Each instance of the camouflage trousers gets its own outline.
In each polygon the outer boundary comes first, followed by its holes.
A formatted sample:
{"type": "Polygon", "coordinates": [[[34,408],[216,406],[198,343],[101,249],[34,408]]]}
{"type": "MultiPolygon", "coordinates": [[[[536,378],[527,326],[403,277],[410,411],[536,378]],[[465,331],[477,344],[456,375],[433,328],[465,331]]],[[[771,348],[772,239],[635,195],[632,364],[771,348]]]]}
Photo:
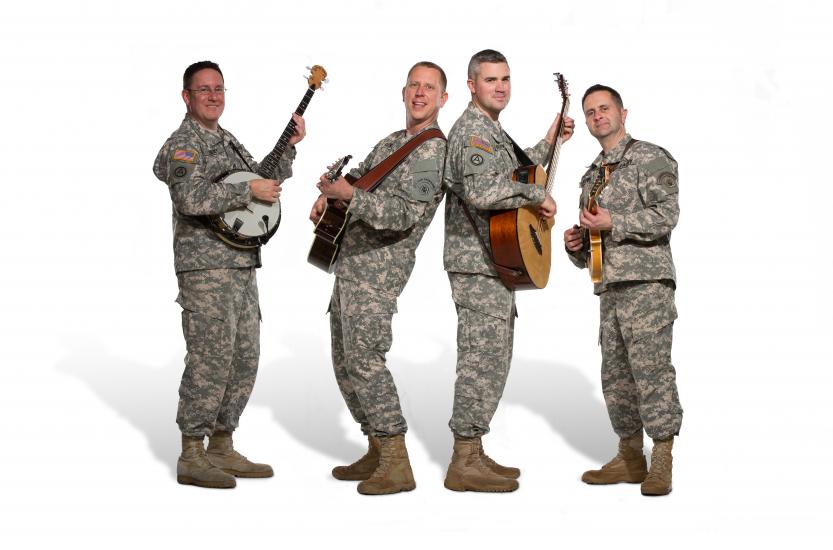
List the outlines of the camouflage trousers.
{"type": "Polygon", "coordinates": [[[678,433],[681,427],[682,415],[671,357],[673,321],[677,318],[673,285],[669,282],[628,282],[611,284],[600,294],[600,340],[602,352],[602,388],[613,430],[621,437],[629,437],[643,428],[651,439],[665,439],[678,433]]]}
{"type": "Polygon", "coordinates": [[[255,268],[202,270],[177,273],[179,292],[177,301],[182,307],[182,326],[187,348],[185,367],[180,386],[177,422],[183,434],[196,437],[210,435],[216,431],[232,431],[238,426],[239,418],[248,401],[255,381],[259,358],[260,313],[255,268]]]}
{"type": "Polygon", "coordinates": [[[458,318],[456,378],[452,416],[448,424],[454,434],[463,437],[478,437],[488,433],[491,420],[496,411],[507,380],[512,354],[515,315],[514,292],[506,288],[498,278],[481,275],[449,272],[449,278],[458,318]]]}
{"type": "Polygon", "coordinates": [[[330,319],[333,366],[337,383],[351,414],[365,435],[388,436],[403,434],[407,431],[407,424],[403,416],[396,387],[391,374],[386,365],[386,355],[392,344],[391,321],[396,309],[396,295],[382,291],[364,283],[340,278],[336,278],[330,305],[330,319]]]}

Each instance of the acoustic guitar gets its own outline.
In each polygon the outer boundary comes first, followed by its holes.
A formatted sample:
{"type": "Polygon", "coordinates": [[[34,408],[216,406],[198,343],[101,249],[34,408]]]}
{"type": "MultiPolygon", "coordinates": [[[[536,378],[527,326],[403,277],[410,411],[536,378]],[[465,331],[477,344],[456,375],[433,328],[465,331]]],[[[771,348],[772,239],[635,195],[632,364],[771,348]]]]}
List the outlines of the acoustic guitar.
{"type": "MultiPolygon", "coordinates": [[[[308,254],[308,262],[330,274],[340,251],[340,245],[351,216],[348,210],[349,205],[343,201],[335,199],[327,199],[325,210],[319,219],[314,230],[314,239],[308,254]]],[[[340,175],[343,169],[352,157],[350,154],[336,161],[325,175],[326,179],[333,183],[340,175]]],[[[352,185],[356,180],[349,173],[345,178],[352,185]]]]}
{"type": "MultiPolygon", "coordinates": [[[[544,288],[548,282],[551,265],[551,229],[554,221],[540,216],[536,207],[529,206],[515,209],[497,211],[492,214],[490,220],[490,240],[492,255],[499,277],[508,288],[515,290],[537,289],[544,288]]],[[[562,74],[554,73],[562,99],[559,124],[556,129],[555,138],[547,156],[547,168],[537,165],[528,165],[515,169],[511,179],[517,182],[544,186],[547,193],[551,193],[560,152],[564,122],[569,106],[569,96],[566,82],[562,74]]]]}
{"type": "MultiPolygon", "coordinates": [[[[265,244],[276,233],[281,217],[280,200],[272,203],[255,199],[244,207],[228,211],[220,215],[206,217],[205,221],[210,229],[223,241],[236,248],[251,249],[265,244]]],[[[273,177],[274,171],[285,152],[289,142],[295,131],[295,122],[291,119],[273,149],[260,165],[257,173],[245,171],[234,171],[219,178],[220,183],[235,183],[246,182],[257,179],[269,179],[273,177]]],[[[307,79],[309,87],[295,112],[299,116],[303,115],[316,90],[320,88],[327,75],[326,70],[318,64],[310,68],[310,74],[307,79]]]]}

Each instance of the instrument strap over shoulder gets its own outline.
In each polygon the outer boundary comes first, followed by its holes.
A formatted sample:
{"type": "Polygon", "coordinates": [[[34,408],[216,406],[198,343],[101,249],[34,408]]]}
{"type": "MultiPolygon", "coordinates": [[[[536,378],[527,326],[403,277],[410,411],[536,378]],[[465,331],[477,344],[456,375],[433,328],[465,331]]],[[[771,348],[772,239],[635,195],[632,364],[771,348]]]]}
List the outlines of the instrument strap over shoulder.
{"type": "Polygon", "coordinates": [[[429,139],[436,138],[446,140],[445,136],[441,130],[437,128],[431,128],[421,132],[414,137],[381,162],[375,166],[364,175],[354,182],[353,186],[368,192],[372,192],[382,181],[386,177],[398,166],[420,145],[429,139]]]}
{"type": "Polygon", "coordinates": [[[522,167],[537,164],[532,161],[521,147],[504,131],[504,134],[509,140],[512,143],[515,154],[519,163],[518,167],[522,167]]]}

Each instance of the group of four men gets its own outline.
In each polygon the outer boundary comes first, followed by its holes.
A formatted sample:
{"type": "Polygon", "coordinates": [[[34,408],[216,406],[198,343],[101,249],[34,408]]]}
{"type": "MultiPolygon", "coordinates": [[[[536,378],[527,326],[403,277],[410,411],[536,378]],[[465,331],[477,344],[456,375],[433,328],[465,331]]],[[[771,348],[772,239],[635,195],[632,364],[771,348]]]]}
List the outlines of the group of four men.
{"type": "MultiPolygon", "coordinates": [[[[358,481],[361,494],[389,494],[416,488],[404,440],[407,426],[385,357],[392,343],[391,324],[397,301],[413,269],[416,249],[444,196],[446,200],[444,262],[458,316],[458,359],[451,427],[455,443],[444,486],[455,491],[509,492],[518,488],[519,469],[500,465],[485,453],[482,443],[505,386],[511,360],[515,311],[514,293],[498,279],[488,244],[490,211],[530,206],[549,219],[556,213],[555,200],[540,186],[514,182],[510,176],[519,163],[514,144],[497,120],[512,95],[507,58],[492,49],[475,53],[467,67],[471,102],[448,135],[424,140],[371,192],[355,187],[344,178],[320,177],[320,196],[310,212],[311,221],[319,221],[329,198],[349,203],[350,220],[334,270],[336,278],[330,305],[333,367],[340,390],[351,414],[368,439],[368,452],[353,464],[332,469],[336,479],[358,481]]],[[[157,177],[168,185],[173,203],[174,248],[184,335],[187,348],[177,419],[182,435],[182,452],[177,465],[177,481],[204,487],[235,487],[235,477],[270,477],[271,466],[251,462],[233,448],[232,435],[253,386],[259,357],[259,313],[255,269],[260,266],[259,249],[237,249],[218,238],[203,223],[202,216],[220,214],[258,200],[274,203],[280,194],[280,183],[290,176],[296,146],[305,136],[304,120],[297,115],[289,149],[271,178],[225,185],[216,180],[233,169],[257,171],[257,163],[240,143],[217,123],[224,109],[224,78],[216,63],[199,61],[185,71],[182,95],[188,114],[162,148],[153,167],[157,177]]],[[[586,483],[642,483],[642,494],[667,494],[671,489],[671,446],[682,418],[670,356],[675,284],[668,239],[678,217],[676,163],[666,151],[649,143],[632,140],[623,127],[627,112],[617,91],[598,84],[587,91],[582,102],[588,128],[604,149],[582,180],[582,202],[602,171],[610,178],[596,210],[581,209],[581,225],[564,232],[565,249],[577,267],[585,264],[584,229],[602,230],[607,253],[603,281],[594,289],[601,297],[602,381],[611,422],[620,439],[619,452],[610,463],[581,477],[586,483]],[[642,447],[643,427],[655,441],[649,473],[642,447]]],[[[432,62],[419,62],[410,69],[402,92],[407,126],[381,140],[352,174],[355,181],[426,130],[437,127],[438,113],[447,100],[445,71],[432,62]]],[[[535,162],[542,162],[560,126],[565,142],[573,134],[574,120],[556,116],[545,138],[525,153],[535,162]]]]}

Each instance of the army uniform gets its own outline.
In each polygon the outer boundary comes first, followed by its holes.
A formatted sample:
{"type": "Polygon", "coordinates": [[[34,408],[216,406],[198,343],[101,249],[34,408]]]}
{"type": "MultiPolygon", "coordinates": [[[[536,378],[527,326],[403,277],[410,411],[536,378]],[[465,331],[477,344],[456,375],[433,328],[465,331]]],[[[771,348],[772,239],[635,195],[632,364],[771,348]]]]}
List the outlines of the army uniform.
{"type": "MultiPolygon", "coordinates": [[[[489,223],[491,211],[541,204],[547,195],[541,186],[511,182],[511,174],[519,165],[512,143],[498,122],[492,120],[471,102],[452,128],[449,139],[444,181],[448,191],[445,209],[444,268],[448,272],[452,293],[458,316],[458,344],[457,373],[453,411],[449,426],[456,436],[473,438],[486,434],[503,392],[511,360],[515,313],[514,292],[506,288],[499,279],[484,244],[489,247],[489,223]],[[479,238],[460,201],[465,202],[479,232],[479,238]]],[[[542,162],[550,146],[542,139],[534,148],[524,150],[533,162],[542,162]]]]}
{"type": "MultiPolygon", "coordinates": [[[[187,350],[184,371],[179,391],[177,422],[184,436],[200,437],[219,432],[233,432],[249,398],[258,369],[260,316],[255,269],[261,265],[259,248],[246,250],[235,248],[223,242],[201,222],[200,216],[220,214],[246,205],[253,199],[247,182],[228,184],[216,183],[217,179],[235,169],[257,172],[258,164],[234,136],[220,127],[216,133],[208,131],[187,115],[180,126],[161,148],[154,165],[154,174],[168,185],[173,205],[174,258],[179,290],[177,301],[182,307],[182,324],[187,350]]],[[[276,169],[274,179],[285,180],[291,176],[291,164],[296,149],[290,147],[276,169]]]]}
{"type": "MultiPolygon", "coordinates": [[[[674,302],[675,272],[670,246],[670,235],[679,218],[677,163],[663,148],[640,140],[625,150],[632,138],[627,134],[618,145],[607,153],[600,153],[581,180],[581,205],[586,205],[589,190],[600,175],[602,163],[616,165],[598,201],[600,206],[610,211],[612,230],[602,232],[603,250],[603,277],[593,290],[600,298],[600,342],[602,350],[602,382],[604,396],[614,431],[622,438],[628,438],[644,429],[653,440],[665,440],[679,433],[682,416],[671,359],[672,327],[677,315],[674,302]]],[[[577,267],[586,267],[585,252],[567,253],[577,267]]]]}
{"type": "MultiPolygon", "coordinates": [[[[356,188],[349,206],[351,217],[334,270],[336,278],[330,305],[330,316],[333,364],[337,383],[351,414],[366,435],[380,437],[398,436],[408,431],[393,379],[385,364],[385,356],[392,343],[391,324],[398,296],[402,292],[414,266],[416,249],[443,198],[441,179],[446,147],[443,139],[431,139],[419,145],[372,193],[356,188]]],[[[353,177],[359,178],[402,146],[412,138],[402,129],[381,140],[357,169],[350,172],[353,177]]]]}

